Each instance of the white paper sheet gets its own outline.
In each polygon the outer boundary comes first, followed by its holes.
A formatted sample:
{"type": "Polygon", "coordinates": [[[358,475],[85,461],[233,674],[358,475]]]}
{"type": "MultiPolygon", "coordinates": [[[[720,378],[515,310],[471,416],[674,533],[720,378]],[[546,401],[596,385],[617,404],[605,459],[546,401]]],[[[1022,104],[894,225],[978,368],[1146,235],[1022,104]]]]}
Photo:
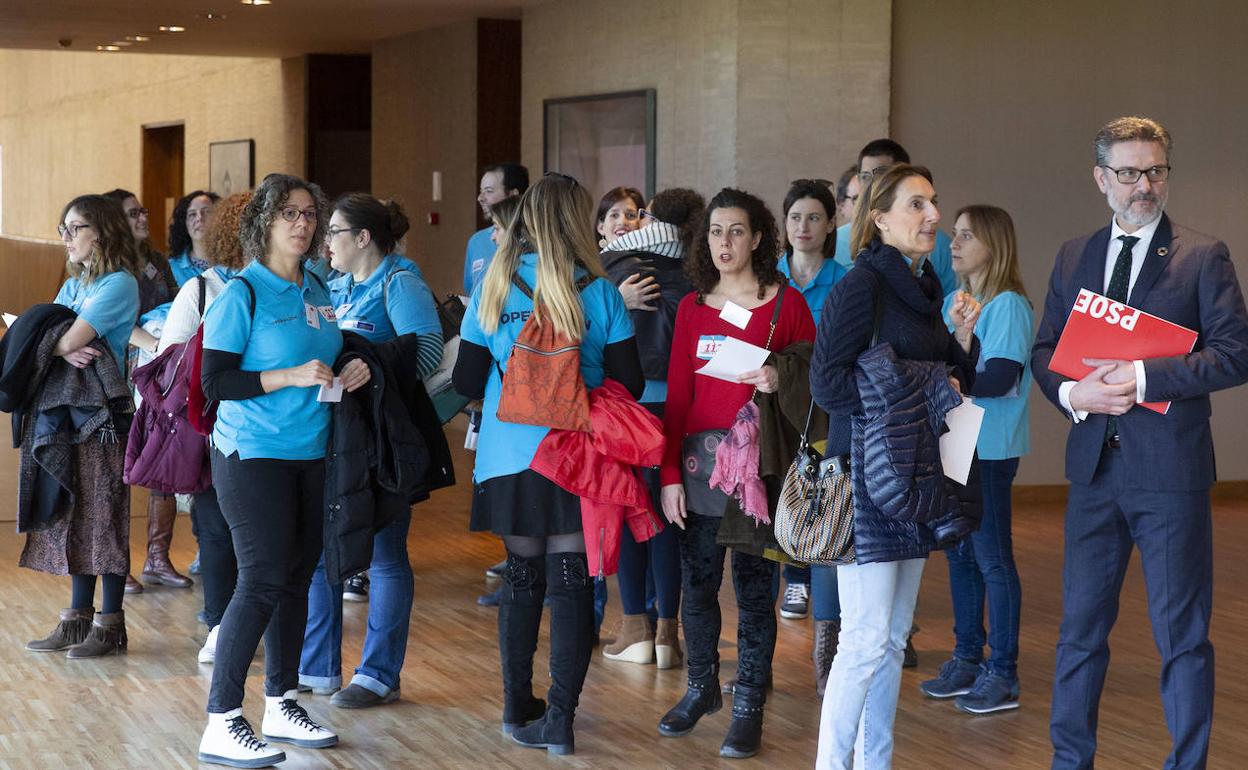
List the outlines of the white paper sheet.
{"type": "Polygon", "coordinates": [[[695,373],[713,377],[730,382],[738,382],[739,375],[762,367],[770,353],[766,349],[733,337],[726,337],[719,349],[709,361],[695,373]]]}
{"type": "Polygon", "coordinates": [[[968,398],[964,398],[962,404],[945,414],[945,423],[950,430],[939,438],[942,465],[945,476],[961,484],[966,484],[983,419],[985,410],[968,398]]]}
{"type": "Polygon", "coordinates": [[[337,403],[342,400],[343,388],[342,378],[334,377],[331,386],[321,386],[317,396],[317,401],[322,402],[337,403]]]}

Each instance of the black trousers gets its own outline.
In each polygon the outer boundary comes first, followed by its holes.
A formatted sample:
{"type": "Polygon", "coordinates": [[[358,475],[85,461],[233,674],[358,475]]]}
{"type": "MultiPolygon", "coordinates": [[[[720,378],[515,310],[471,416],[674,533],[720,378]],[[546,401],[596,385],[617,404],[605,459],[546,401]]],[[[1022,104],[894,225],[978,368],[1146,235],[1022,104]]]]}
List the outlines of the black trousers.
{"type": "MultiPolygon", "coordinates": [[[[718,592],[722,582],[726,548],[715,543],[721,519],[689,512],[684,530],[679,533],[682,581],[682,612],[690,681],[701,682],[717,676],[719,659],[718,648],[722,623],[718,592]]],[[[734,550],[732,554],[733,580],[738,607],[738,680],[741,684],[758,688],[761,693],[769,677],[776,642],[777,628],[775,609],[778,581],[778,565],[764,558],[734,550]]]]}
{"type": "Polygon", "coordinates": [[[219,625],[235,589],[238,575],[238,566],[229,525],[224,518],[215,488],[210,488],[194,495],[192,509],[193,532],[199,545],[201,570],[200,576],[203,587],[205,622],[209,628],[219,625]]]}
{"type": "Polygon", "coordinates": [[[242,706],[246,674],[262,635],[266,644],[265,695],[275,697],[297,688],[298,671],[307,617],[309,585],[323,547],[322,540],[325,467],[323,460],[301,461],[256,458],[242,461],[236,453],[226,457],[214,449],[212,457],[213,478],[224,519],[228,523],[238,564],[238,583],[221,621],[208,706],[209,713],[224,713],[242,706]]]}

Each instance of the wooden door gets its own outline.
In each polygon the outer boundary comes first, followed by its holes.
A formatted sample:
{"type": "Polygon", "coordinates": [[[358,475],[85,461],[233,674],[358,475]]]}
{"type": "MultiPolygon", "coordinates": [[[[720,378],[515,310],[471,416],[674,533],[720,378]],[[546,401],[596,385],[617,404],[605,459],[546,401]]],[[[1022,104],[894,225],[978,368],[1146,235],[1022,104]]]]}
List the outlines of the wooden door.
{"type": "Polygon", "coordinates": [[[140,195],[142,204],[149,210],[150,240],[151,246],[165,253],[168,247],[168,225],[176,202],[184,193],[184,124],[171,124],[143,127],[142,158],[142,188],[140,195]]]}

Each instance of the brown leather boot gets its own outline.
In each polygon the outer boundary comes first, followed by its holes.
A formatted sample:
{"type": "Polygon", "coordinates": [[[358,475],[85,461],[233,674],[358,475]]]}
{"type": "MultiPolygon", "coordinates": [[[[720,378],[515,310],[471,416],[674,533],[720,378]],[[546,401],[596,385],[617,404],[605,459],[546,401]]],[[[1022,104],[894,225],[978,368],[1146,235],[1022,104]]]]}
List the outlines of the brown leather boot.
{"type": "Polygon", "coordinates": [[[609,659],[644,664],[653,663],[655,648],[655,636],[649,624],[649,617],[645,613],[636,615],[624,615],[618,635],[614,642],[603,648],[603,655],[609,659]]]}
{"type": "Polygon", "coordinates": [[[817,694],[820,700],[823,698],[831,666],[838,646],[840,625],[835,621],[815,621],[814,628],[814,644],[812,656],[816,681],[817,694]]]}
{"type": "Polygon", "coordinates": [[[670,619],[658,618],[655,636],[655,648],[656,664],[659,669],[668,669],[683,666],[683,653],[680,645],[678,621],[674,618],[670,619]]]}
{"type": "Polygon", "coordinates": [[[91,620],[94,613],[94,608],[85,608],[79,609],[70,608],[61,610],[59,623],[49,636],[43,639],[28,642],[26,646],[27,650],[39,652],[54,652],[63,650],[81,642],[88,637],[91,626],[91,620]]]}
{"type": "Polygon", "coordinates": [[[176,499],[171,495],[161,495],[153,494],[149,496],[148,517],[148,547],[147,556],[141,576],[144,583],[155,585],[159,584],[179,588],[189,588],[194,584],[191,579],[177,572],[169,559],[169,548],[171,543],[176,515],[176,499]]]}
{"type": "Polygon", "coordinates": [[[136,594],[143,593],[144,589],[143,584],[137,581],[132,574],[127,574],[124,589],[125,594],[136,594]]]}
{"type": "Polygon", "coordinates": [[[91,625],[90,632],[84,641],[69,648],[66,658],[73,659],[82,659],[100,657],[125,652],[128,642],[124,619],[124,611],[106,614],[97,613],[91,625]]]}

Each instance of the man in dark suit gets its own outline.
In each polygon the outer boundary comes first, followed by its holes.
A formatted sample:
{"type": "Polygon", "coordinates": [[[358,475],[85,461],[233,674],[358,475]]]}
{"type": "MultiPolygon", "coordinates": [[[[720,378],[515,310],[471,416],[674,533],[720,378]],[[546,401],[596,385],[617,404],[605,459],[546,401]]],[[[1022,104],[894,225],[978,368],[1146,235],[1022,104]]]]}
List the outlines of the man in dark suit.
{"type": "Polygon", "coordinates": [[[1045,395],[1073,421],[1066,452],[1066,476],[1071,483],[1065,521],[1064,603],[1053,690],[1051,729],[1055,768],[1092,768],[1095,755],[1098,705],[1109,662],[1108,637],[1117,616],[1119,594],[1133,545],[1140,550],[1154,638],[1162,659],[1161,694],[1173,746],[1165,768],[1204,768],[1212,718],[1215,658],[1208,636],[1212,597],[1210,488],[1215,479],[1209,393],[1248,381],[1248,315],[1226,244],[1176,224],[1165,215],[1172,140],[1165,128],[1150,119],[1127,117],[1112,121],[1098,132],[1093,177],[1115,214],[1109,227],[1065,243],[1057,256],[1032,357],[1033,374],[1045,395]],[[1192,354],[1139,361],[1084,361],[1097,369],[1075,382],[1049,371],[1049,363],[1077,294],[1083,287],[1200,332],[1192,354]],[[1172,401],[1166,415],[1136,406],[1140,401],[1172,401]]]}

